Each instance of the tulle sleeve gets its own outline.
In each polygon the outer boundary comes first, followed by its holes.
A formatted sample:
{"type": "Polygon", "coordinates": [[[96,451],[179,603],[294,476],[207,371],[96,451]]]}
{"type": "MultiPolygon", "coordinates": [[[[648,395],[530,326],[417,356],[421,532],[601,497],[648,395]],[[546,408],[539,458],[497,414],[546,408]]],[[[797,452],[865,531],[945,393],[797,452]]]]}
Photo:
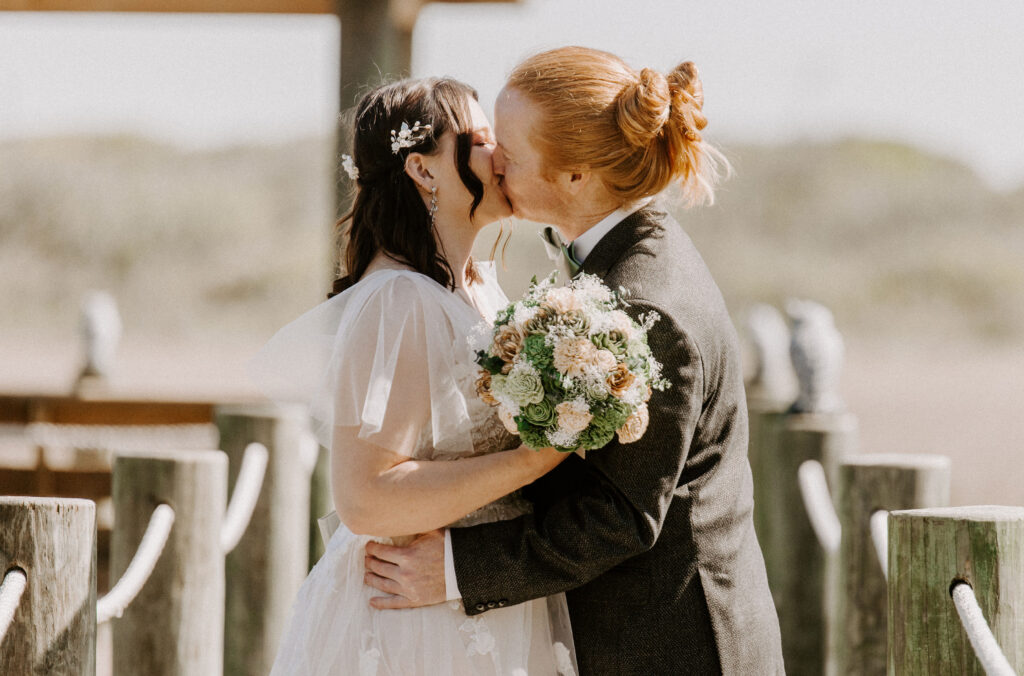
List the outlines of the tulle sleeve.
{"type": "Polygon", "coordinates": [[[252,361],[250,371],[258,386],[273,400],[302,402],[309,407],[318,439],[328,448],[335,426],[356,427],[360,438],[405,456],[420,458],[472,452],[472,426],[461,384],[472,375],[470,350],[464,336],[457,335],[453,314],[460,311],[458,299],[431,280],[416,274],[385,271],[332,298],[280,330],[252,361]]]}

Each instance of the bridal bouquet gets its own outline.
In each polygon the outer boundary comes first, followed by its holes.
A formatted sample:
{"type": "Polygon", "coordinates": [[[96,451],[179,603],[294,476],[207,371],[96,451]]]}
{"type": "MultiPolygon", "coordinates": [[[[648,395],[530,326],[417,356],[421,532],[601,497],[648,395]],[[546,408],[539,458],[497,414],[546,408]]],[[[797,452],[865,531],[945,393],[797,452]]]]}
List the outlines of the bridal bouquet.
{"type": "Polygon", "coordinates": [[[670,385],[661,375],[661,365],[654,359],[647,342],[647,332],[659,318],[654,312],[641,316],[639,324],[622,311],[623,299],[608,289],[597,276],[581,274],[565,286],[555,286],[555,275],[538,283],[535,278],[525,296],[498,313],[487,348],[477,351],[477,362],[482,368],[475,388],[483,401],[497,408],[497,414],[509,431],[520,436],[524,444],[534,449],[550,446],[565,452],[602,448],[617,435],[622,443],[636,442],[645,432],[649,421],[647,402],[653,389],[663,390],[670,385]]]}

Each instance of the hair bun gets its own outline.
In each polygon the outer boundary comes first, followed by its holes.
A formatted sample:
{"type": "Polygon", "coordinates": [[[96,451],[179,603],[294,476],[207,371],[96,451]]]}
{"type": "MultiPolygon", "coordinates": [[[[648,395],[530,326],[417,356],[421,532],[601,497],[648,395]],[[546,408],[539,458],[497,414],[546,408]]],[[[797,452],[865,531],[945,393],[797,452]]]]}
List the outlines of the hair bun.
{"type": "Polygon", "coordinates": [[[703,88],[696,65],[692,62],[686,61],[677,66],[667,77],[668,86],[671,93],[672,109],[672,117],[675,124],[679,126],[679,130],[689,142],[697,142],[701,140],[699,132],[707,126],[707,120],[702,111],[704,100],[703,88]]]}
{"type": "Polygon", "coordinates": [[[666,77],[657,71],[644,67],[639,73],[636,81],[625,86],[618,97],[616,114],[618,125],[625,139],[630,146],[637,148],[647,147],[661,132],[670,117],[671,103],[671,90],[666,77]]]}

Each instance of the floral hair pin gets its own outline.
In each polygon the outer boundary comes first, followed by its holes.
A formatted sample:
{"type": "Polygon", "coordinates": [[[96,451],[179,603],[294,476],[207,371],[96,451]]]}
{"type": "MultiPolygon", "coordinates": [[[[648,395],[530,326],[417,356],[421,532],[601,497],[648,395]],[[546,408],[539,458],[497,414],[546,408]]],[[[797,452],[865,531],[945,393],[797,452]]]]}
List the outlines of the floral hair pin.
{"type": "Polygon", "coordinates": [[[342,163],[342,167],[351,180],[356,181],[359,176],[359,171],[355,164],[354,159],[351,155],[345,154],[341,154],[342,163]]]}
{"type": "Polygon", "coordinates": [[[393,154],[398,154],[402,148],[410,148],[422,142],[426,137],[426,131],[431,130],[431,125],[426,125],[417,120],[411,129],[407,122],[402,121],[400,130],[391,130],[391,149],[393,154]]]}

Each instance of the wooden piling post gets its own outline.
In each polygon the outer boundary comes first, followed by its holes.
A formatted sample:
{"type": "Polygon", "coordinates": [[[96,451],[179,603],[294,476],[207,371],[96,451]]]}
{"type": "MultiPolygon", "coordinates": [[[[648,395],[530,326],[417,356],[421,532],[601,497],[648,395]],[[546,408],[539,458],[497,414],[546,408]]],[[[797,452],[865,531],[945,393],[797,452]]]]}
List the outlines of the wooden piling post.
{"type": "Polygon", "coordinates": [[[833,633],[832,643],[836,648],[836,673],[851,676],[868,676],[885,673],[887,666],[887,584],[870,531],[870,520],[874,512],[948,506],[950,494],[950,461],[948,457],[936,455],[863,454],[841,460],[838,469],[835,499],[842,532],[836,566],[835,617],[828,623],[833,633]]]}
{"type": "Polygon", "coordinates": [[[0,579],[13,567],[25,571],[26,585],[12,622],[0,647],[0,674],[57,674],[94,676],[96,669],[96,523],[95,504],[88,500],[59,498],[4,497],[0,498],[0,579]]]}
{"type": "Polygon", "coordinates": [[[114,676],[220,676],[223,664],[224,606],[224,555],[219,541],[226,501],[227,458],[221,451],[167,451],[117,456],[114,463],[113,488],[115,523],[111,546],[111,577],[120,578],[138,547],[154,509],[160,504],[169,504],[175,511],[175,520],[168,540],[151,576],[121,618],[113,619],[114,676]]]}
{"type": "Polygon", "coordinates": [[[782,418],[758,451],[761,489],[755,493],[761,498],[762,522],[770,535],[762,543],[769,583],[778,614],[786,669],[790,676],[819,676],[826,671],[826,605],[831,602],[826,598],[826,568],[831,557],[822,547],[813,530],[802,499],[798,482],[798,470],[803,461],[814,460],[822,464],[830,487],[834,488],[836,471],[840,460],[853,453],[856,447],[856,418],[849,414],[790,414],[782,418]]]}
{"type": "Polygon", "coordinates": [[[270,670],[296,594],[308,571],[310,476],[318,448],[309,431],[308,417],[301,408],[233,406],[217,408],[215,419],[220,431],[221,447],[228,457],[232,493],[246,446],[252,442],[260,442],[268,449],[269,461],[258,501],[244,535],[226,560],[226,620],[224,670],[228,676],[265,676],[270,670]]]}
{"type": "Polygon", "coordinates": [[[983,676],[984,672],[973,650],[951,598],[953,582],[961,580],[971,585],[983,615],[1005,657],[1017,673],[1024,673],[1024,507],[974,506],[890,512],[889,518],[888,673],[892,675],[983,676]]]}

